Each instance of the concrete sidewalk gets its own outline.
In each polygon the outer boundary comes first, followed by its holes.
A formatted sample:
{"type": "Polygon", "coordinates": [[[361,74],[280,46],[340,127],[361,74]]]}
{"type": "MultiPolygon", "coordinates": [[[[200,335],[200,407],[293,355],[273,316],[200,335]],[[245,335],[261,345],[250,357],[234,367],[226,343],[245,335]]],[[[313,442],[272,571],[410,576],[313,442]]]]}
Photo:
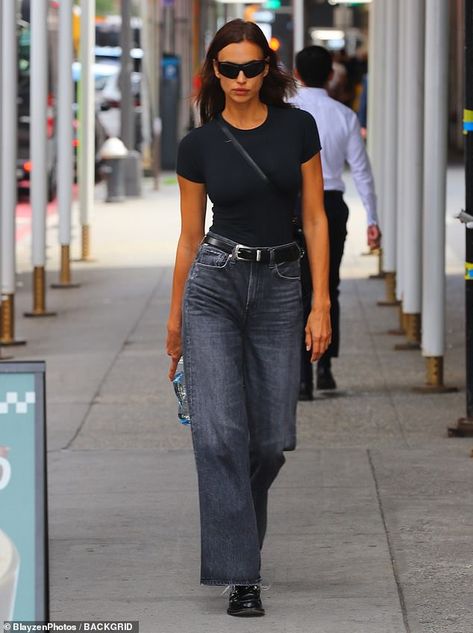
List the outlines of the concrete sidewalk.
{"type": "MultiPolygon", "coordinates": [[[[347,198],[352,210],[342,289],[342,355],[333,368],[341,390],[336,396],[300,404],[298,422],[299,448],[290,455],[271,493],[269,530],[263,554],[265,583],[272,586],[263,596],[268,616],[258,621],[241,621],[225,615],[226,598],[219,595],[222,590],[199,586],[199,528],[195,472],[189,429],[178,424],[174,397],[166,376],[168,360],[163,351],[172,265],[179,224],[176,183],[168,176],[158,193],[147,189],[144,199],[109,206],[98,201],[93,219],[92,248],[96,263],[74,265],[74,278],[83,284],[78,290],[50,290],[47,305],[59,313],[56,319],[18,322],[18,334],[27,338],[28,347],[15,349],[15,358],[47,360],[51,562],[51,603],[53,619],[140,619],[142,633],[216,633],[257,631],[271,633],[472,633],[471,590],[473,575],[473,462],[469,457],[473,439],[446,439],[446,427],[464,414],[464,332],[461,227],[449,222],[446,380],[461,392],[442,395],[416,395],[410,389],[425,382],[424,362],[419,352],[395,352],[387,330],[397,326],[397,310],[376,307],[376,300],[384,296],[384,283],[365,279],[377,266],[373,258],[359,256],[364,249],[364,215],[350,187],[347,198]]],[[[20,246],[20,290],[17,297],[18,315],[31,306],[31,294],[26,245],[20,246]]],[[[459,173],[451,173],[451,213],[457,210],[459,173]]],[[[50,246],[50,271],[57,267],[57,246],[50,246]]],[[[49,245],[55,244],[56,226],[49,229],[49,245]]]]}

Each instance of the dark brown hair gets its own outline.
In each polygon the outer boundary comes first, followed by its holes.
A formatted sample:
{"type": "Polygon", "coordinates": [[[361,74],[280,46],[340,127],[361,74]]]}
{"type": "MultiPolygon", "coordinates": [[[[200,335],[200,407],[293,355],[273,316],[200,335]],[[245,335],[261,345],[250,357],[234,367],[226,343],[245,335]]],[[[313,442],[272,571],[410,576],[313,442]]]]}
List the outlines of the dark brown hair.
{"type": "Polygon", "coordinates": [[[263,103],[287,108],[292,107],[284,100],[294,92],[295,86],[294,78],[280,67],[277,55],[270,47],[262,30],[255,23],[238,19],[234,19],[223,26],[215,35],[208,49],[201,71],[201,87],[197,97],[202,125],[218,116],[225,106],[225,97],[218,78],[214,75],[213,60],[217,58],[219,52],[229,44],[247,41],[254,43],[262,50],[264,59],[269,59],[269,71],[263,82],[260,92],[260,98],[263,103]]]}

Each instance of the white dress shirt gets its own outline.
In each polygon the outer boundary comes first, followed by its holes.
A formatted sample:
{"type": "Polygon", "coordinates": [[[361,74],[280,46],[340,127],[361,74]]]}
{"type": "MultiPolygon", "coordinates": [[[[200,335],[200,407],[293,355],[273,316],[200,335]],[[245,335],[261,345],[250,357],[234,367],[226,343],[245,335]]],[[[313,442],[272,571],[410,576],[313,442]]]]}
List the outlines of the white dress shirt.
{"type": "Polygon", "coordinates": [[[299,88],[295,96],[290,100],[294,105],[312,114],[316,121],[322,146],[321,157],[325,190],[345,191],[345,185],[342,178],[344,167],[346,161],[350,167],[356,187],[366,210],[368,225],[378,224],[374,181],[369,160],[361,134],[360,127],[356,114],[349,108],[328,96],[327,90],[303,86],[299,88]]]}

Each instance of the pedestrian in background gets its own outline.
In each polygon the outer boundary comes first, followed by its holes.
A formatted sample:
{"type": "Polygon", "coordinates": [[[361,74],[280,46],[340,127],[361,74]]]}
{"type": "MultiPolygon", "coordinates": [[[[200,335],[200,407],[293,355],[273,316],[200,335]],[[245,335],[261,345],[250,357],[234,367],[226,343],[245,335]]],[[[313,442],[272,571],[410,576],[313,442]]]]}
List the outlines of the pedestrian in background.
{"type": "MultiPolygon", "coordinates": [[[[322,148],[321,154],[323,170],[325,210],[328,217],[330,245],[330,284],[332,343],[317,364],[317,388],[323,390],[337,389],[331,370],[331,359],[338,356],[340,340],[340,314],[339,297],[340,269],[347,232],[347,224],[349,211],[343,197],[344,190],[343,172],[346,161],[350,167],[354,181],[366,210],[368,227],[367,236],[368,245],[371,249],[380,248],[381,233],[378,224],[374,182],[369,161],[356,115],[352,110],[328,96],[326,88],[332,77],[332,57],[324,47],[310,46],[299,52],[296,57],[296,75],[302,84],[292,101],[295,105],[311,114],[317,122],[322,148]]],[[[313,375],[310,355],[303,353],[300,399],[313,399],[313,375]]],[[[310,312],[312,286],[316,287],[316,282],[312,283],[310,271],[302,262],[302,277],[305,313],[310,312]]]]}
{"type": "Polygon", "coordinates": [[[295,417],[299,384],[300,352],[299,344],[302,319],[300,272],[300,250],[293,237],[292,219],[295,202],[301,188],[307,255],[316,290],[305,330],[305,345],[314,361],[322,355],[331,340],[328,280],[328,228],[324,210],[319,138],[314,118],[286,103],[294,80],[282,70],[261,29],[253,23],[235,19],[221,27],[210,44],[201,73],[202,82],[198,98],[202,126],[191,131],[180,143],[177,166],[181,198],[181,232],[177,249],[166,351],[172,358],[169,376],[172,380],[182,351],[198,480],[201,518],[201,584],[231,586],[228,614],[236,616],[259,616],[264,614],[260,596],[261,550],[266,531],[268,491],[285,460],[283,451],[295,448],[295,417]],[[213,225],[204,238],[207,194],[213,203],[213,225]]]}

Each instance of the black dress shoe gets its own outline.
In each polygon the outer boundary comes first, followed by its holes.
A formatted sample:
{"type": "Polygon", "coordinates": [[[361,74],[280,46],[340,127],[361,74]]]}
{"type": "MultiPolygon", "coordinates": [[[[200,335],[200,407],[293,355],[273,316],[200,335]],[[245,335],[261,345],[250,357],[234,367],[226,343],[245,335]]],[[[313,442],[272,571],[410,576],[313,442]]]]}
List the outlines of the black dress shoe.
{"type": "Polygon", "coordinates": [[[229,599],[229,605],[227,611],[229,615],[240,617],[256,617],[265,615],[260,596],[260,587],[257,585],[237,585],[232,588],[229,599]]]}
{"type": "Polygon", "coordinates": [[[317,389],[322,391],[329,390],[336,390],[337,386],[331,371],[331,367],[323,366],[321,367],[317,367],[317,389]]]}
{"type": "Polygon", "coordinates": [[[314,399],[313,394],[313,390],[312,386],[307,385],[306,383],[302,382],[300,385],[299,395],[298,399],[300,400],[298,401],[311,401],[314,399]]]}

